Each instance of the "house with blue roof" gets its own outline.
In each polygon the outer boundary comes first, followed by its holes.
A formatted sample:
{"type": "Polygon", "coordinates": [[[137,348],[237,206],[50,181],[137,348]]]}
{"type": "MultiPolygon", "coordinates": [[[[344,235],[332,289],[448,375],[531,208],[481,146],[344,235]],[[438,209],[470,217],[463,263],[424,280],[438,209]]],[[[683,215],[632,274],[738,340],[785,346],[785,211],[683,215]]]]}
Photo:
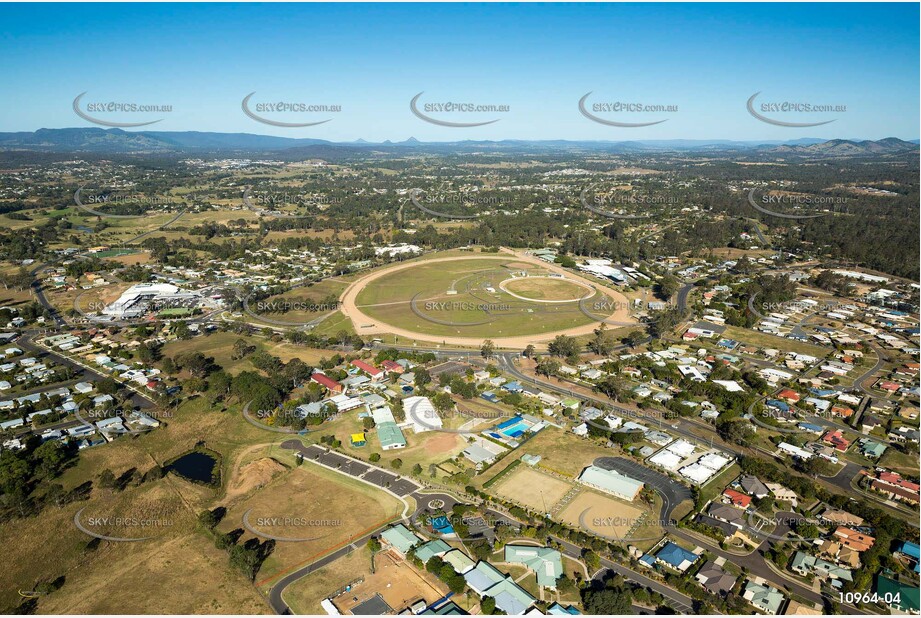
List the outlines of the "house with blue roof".
{"type": "Polygon", "coordinates": [[[913,571],[916,573],[921,573],[921,558],[919,558],[919,545],[915,543],[906,541],[900,541],[894,553],[896,556],[901,555],[905,556],[914,562],[913,571]]]}
{"type": "Polygon", "coordinates": [[[520,383],[516,381],[512,381],[505,384],[501,386],[502,390],[512,393],[520,393],[523,391],[523,387],[520,383]]]}
{"type": "Polygon", "coordinates": [[[673,542],[669,541],[662,547],[656,555],[656,561],[660,563],[682,572],[686,571],[698,558],[696,554],[681,547],[673,542]]]}
{"type": "Polygon", "coordinates": [[[820,434],[824,431],[824,427],[811,423],[801,422],[796,426],[801,430],[816,434],[820,434]]]}
{"type": "Polygon", "coordinates": [[[766,402],[766,407],[778,410],[782,412],[790,412],[790,407],[787,403],[780,400],[774,399],[768,399],[766,402]]]}
{"type": "Polygon", "coordinates": [[[480,394],[481,398],[490,402],[495,403],[499,402],[499,398],[491,391],[487,391],[480,394]]]}

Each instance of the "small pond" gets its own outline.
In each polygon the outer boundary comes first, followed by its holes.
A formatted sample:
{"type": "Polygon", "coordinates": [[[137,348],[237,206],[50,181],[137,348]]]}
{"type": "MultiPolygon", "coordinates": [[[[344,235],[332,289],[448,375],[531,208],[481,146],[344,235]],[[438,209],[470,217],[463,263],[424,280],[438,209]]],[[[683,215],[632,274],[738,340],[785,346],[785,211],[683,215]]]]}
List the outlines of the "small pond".
{"type": "Polygon", "coordinates": [[[218,459],[210,454],[196,450],[197,451],[191,451],[179,457],[166,466],[166,472],[172,471],[181,477],[194,482],[206,484],[219,484],[219,477],[216,473],[215,469],[218,464],[218,459]]]}

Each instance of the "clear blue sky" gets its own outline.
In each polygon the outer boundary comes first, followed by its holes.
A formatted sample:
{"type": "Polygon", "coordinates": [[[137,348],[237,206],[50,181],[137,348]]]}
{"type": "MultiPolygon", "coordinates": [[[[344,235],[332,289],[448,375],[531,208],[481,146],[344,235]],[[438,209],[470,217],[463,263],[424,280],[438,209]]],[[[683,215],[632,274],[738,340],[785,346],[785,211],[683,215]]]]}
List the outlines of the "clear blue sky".
{"type": "Polygon", "coordinates": [[[86,100],[173,105],[172,113],[123,115],[118,120],[165,118],[149,129],[244,132],[337,140],[402,140],[412,136],[421,140],[496,139],[754,139],[919,137],[919,4],[325,4],[101,4],[0,4],[0,78],[4,101],[0,131],[95,126],[73,114],[73,97],[87,90],[86,100]],[[241,99],[255,90],[253,103],[279,100],[343,106],[340,113],[265,116],[286,121],[335,119],[318,127],[286,129],[262,125],[241,113],[241,99]],[[832,124],[810,128],[777,127],[756,120],[745,110],[746,99],[761,90],[759,101],[791,101],[848,106],[846,113],[773,116],[794,121],[836,119],[832,124]],[[503,118],[486,127],[457,129],[427,124],[410,113],[409,100],[423,90],[422,102],[452,101],[511,106],[509,113],[430,115],[461,122],[503,118]],[[579,114],[578,100],[592,90],[591,102],[626,101],[679,106],[676,114],[597,114],[617,121],[670,120],[648,128],[614,128],[595,123],[579,114]]]}

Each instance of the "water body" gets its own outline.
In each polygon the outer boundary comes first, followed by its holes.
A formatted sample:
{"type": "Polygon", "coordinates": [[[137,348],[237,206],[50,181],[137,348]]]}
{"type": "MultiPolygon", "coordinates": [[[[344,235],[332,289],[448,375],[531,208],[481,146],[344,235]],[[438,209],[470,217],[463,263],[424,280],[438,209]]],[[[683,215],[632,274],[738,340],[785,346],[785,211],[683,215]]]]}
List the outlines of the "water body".
{"type": "Polygon", "coordinates": [[[193,451],[179,457],[167,467],[167,472],[171,471],[184,478],[191,481],[208,484],[212,484],[215,468],[217,461],[215,457],[199,451],[193,451]]]}

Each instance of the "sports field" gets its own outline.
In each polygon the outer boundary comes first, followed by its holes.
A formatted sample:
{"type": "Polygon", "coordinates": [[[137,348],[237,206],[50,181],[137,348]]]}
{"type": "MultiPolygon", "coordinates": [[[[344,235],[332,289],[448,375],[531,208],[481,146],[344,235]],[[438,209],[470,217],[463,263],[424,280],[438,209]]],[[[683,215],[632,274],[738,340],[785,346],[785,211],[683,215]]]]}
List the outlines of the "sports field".
{"type": "MultiPolygon", "coordinates": [[[[494,254],[475,254],[468,256],[433,257],[376,270],[353,284],[342,297],[343,312],[351,318],[358,334],[386,333],[458,344],[477,344],[488,337],[500,345],[517,346],[551,338],[557,334],[581,335],[590,333],[599,320],[580,308],[580,301],[608,299],[613,307],[626,307],[626,301],[618,292],[592,283],[577,274],[526,255],[509,252],[494,254]]],[[[617,319],[630,319],[625,309],[617,319]]]]}
{"type": "Polygon", "coordinates": [[[575,497],[558,516],[562,522],[573,527],[607,538],[621,539],[630,536],[631,531],[640,527],[645,518],[646,510],[594,491],[585,490],[575,497]]]}
{"type": "Polygon", "coordinates": [[[515,501],[539,512],[546,513],[569,492],[573,484],[564,480],[545,474],[526,466],[520,466],[514,471],[492,488],[492,492],[511,500],[515,501]]]}

